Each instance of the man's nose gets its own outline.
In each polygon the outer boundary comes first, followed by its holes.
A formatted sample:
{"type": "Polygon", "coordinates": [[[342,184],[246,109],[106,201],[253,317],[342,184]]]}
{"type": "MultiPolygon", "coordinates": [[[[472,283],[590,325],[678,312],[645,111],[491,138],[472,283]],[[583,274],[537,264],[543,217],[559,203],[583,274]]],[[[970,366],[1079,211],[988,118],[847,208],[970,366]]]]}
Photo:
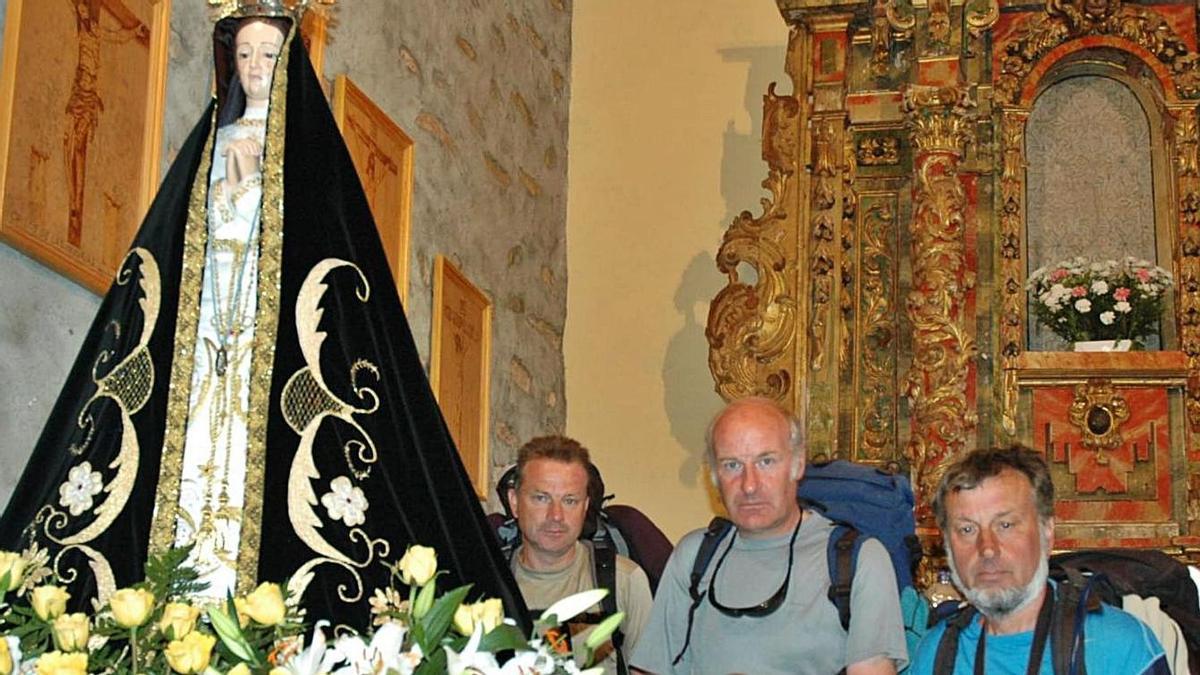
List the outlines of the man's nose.
{"type": "Polygon", "coordinates": [[[742,477],[742,491],[747,494],[752,494],[756,492],[760,485],[760,480],[757,474],[756,468],[751,465],[745,468],[742,477]]]}
{"type": "Polygon", "coordinates": [[[559,502],[554,502],[552,501],[549,507],[548,514],[548,518],[555,521],[560,521],[563,519],[564,511],[563,505],[559,502]]]}
{"type": "Polygon", "coordinates": [[[997,551],[997,541],[993,532],[987,528],[982,528],[978,540],[977,545],[980,556],[984,558],[991,558],[995,556],[997,551]]]}

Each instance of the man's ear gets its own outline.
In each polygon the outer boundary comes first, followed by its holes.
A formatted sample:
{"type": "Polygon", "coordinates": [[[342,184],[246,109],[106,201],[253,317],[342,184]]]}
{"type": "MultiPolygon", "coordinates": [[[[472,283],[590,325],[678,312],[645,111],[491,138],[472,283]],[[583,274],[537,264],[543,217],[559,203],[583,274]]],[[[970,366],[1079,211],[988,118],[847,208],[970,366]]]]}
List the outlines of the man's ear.
{"type": "Polygon", "coordinates": [[[512,513],[513,518],[519,518],[518,509],[518,502],[516,490],[512,488],[508,488],[506,497],[508,502],[510,512],[512,513]]]}
{"type": "Polygon", "coordinates": [[[1042,524],[1043,530],[1043,535],[1046,541],[1047,555],[1054,550],[1055,536],[1055,517],[1050,517],[1042,524]]]}
{"type": "Polygon", "coordinates": [[[792,480],[798,481],[802,479],[806,466],[806,459],[803,453],[792,453],[791,470],[791,476],[792,480]]]}

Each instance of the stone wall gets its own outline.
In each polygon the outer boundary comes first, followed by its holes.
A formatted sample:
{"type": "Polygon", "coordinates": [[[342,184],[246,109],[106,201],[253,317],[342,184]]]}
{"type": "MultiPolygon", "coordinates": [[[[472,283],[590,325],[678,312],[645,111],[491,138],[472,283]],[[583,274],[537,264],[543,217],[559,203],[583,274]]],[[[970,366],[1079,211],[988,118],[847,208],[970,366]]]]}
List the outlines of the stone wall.
{"type": "MultiPolygon", "coordinates": [[[[565,423],[562,344],[566,294],[565,224],[567,176],[566,162],[572,10],[570,0],[517,0],[501,3],[472,0],[348,0],[336,11],[326,55],[325,78],[345,73],[416,141],[407,312],[424,364],[429,365],[433,259],[438,253],[448,256],[494,302],[490,445],[494,468],[511,462],[519,445],[533,435],[561,431],[565,423]]],[[[0,405],[0,501],[6,500],[78,347],[98,300],[46,269],[0,244],[0,301],[6,317],[0,321],[0,379],[8,383],[0,405]],[[44,312],[44,308],[71,307],[70,316],[44,312]]],[[[174,0],[163,150],[168,163],[200,114],[209,92],[211,43],[206,4],[197,0],[174,0]]]]}

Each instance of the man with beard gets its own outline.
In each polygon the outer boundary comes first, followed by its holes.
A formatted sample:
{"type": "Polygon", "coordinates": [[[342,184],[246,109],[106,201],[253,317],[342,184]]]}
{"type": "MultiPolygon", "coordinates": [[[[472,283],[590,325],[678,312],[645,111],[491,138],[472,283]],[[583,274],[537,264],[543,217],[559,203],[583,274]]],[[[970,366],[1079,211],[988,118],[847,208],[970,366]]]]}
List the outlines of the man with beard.
{"type": "MultiPolygon", "coordinates": [[[[977,613],[960,616],[957,645],[953,644],[953,618],[941,622],[924,637],[914,656],[912,675],[942,674],[1053,673],[1050,635],[1059,616],[1054,604],[1066,605],[1064,588],[1048,581],[1049,559],[1054,537],[1054,488],[1046,462],[1037,452],[1016,446],[1010,448],[977,450],[961,458],[947,468],[934,499],[935,515],[944,537],[953,581],[977,613]],[[946,655],[937,661],[944,641],[946,655]]],[[[1130,614],[1105,604],[1087,613],[1082,623],[1084,661],[1088,675],[1165,675],[1170,672],[1161,646],[1150,630],[1130,614]]]]}

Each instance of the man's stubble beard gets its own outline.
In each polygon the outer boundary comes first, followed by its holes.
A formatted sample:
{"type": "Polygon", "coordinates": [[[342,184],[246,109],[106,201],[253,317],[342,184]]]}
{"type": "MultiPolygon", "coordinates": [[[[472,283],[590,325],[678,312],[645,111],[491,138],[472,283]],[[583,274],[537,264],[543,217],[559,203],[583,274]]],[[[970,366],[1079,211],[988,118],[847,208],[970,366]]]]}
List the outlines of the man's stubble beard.
{"type": "Polygon", "coordinates": [[[968,588],[959,575],[957,571],[952,549],[947,547],[947,556],[953,583],[962,592],[969,603],[975,607],[988,619],[1001,619],[1027,607],[1039,597],[1039,593],[1047,583],[1049,568],[1048,561],[1049,557],[1048,542],[1046,536],[1040,536],[1040,562],[1029,582],[1022,586],[985,590],[968,588]]]}

